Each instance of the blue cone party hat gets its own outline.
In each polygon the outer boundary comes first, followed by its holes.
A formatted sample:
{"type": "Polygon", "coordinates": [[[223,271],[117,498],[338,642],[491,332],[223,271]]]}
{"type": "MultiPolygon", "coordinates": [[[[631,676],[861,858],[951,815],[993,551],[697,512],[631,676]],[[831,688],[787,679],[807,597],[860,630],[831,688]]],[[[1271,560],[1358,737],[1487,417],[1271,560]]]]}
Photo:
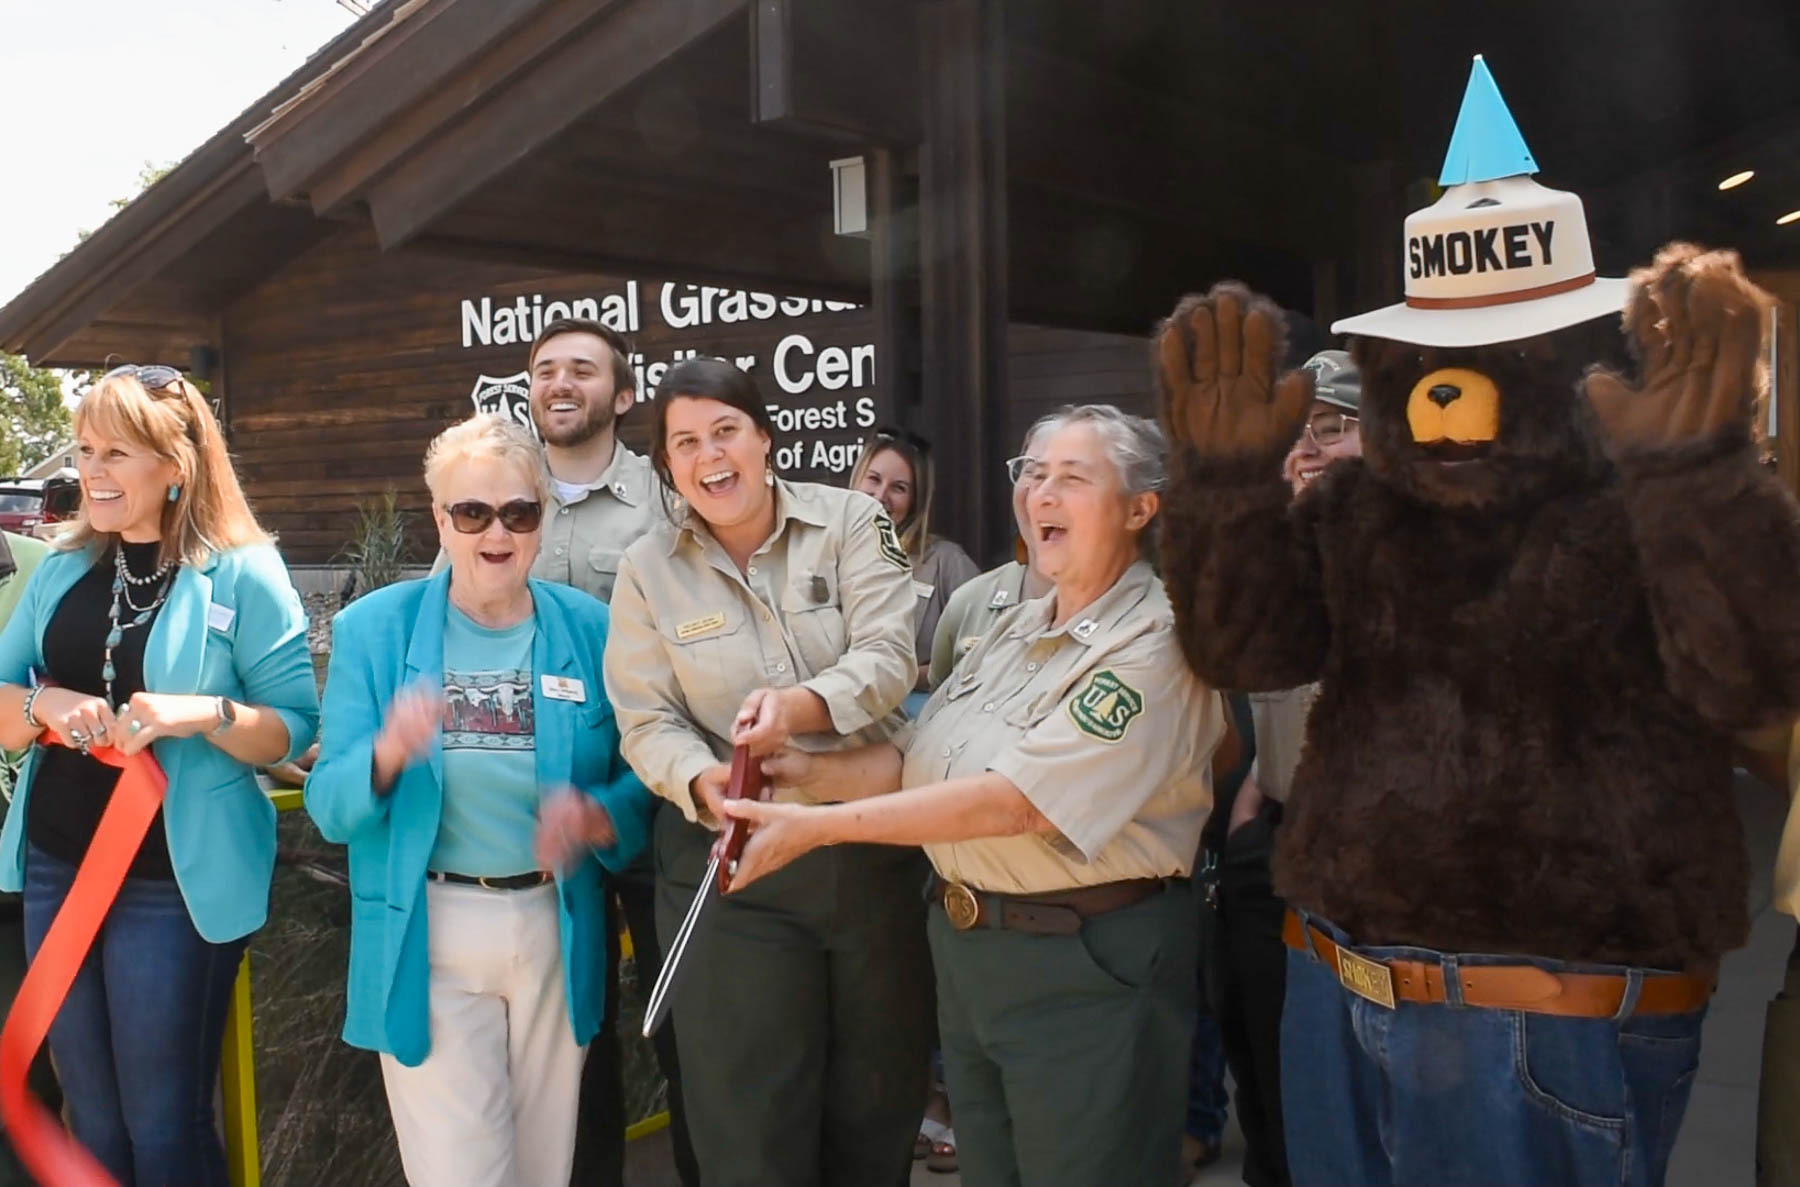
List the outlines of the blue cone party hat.
{"type": "Polygon", "coordinates": [[[1533,174],[1539,170],[1482,56],[1476,55],[1439,180],[1442,187],[1533,174]]]}

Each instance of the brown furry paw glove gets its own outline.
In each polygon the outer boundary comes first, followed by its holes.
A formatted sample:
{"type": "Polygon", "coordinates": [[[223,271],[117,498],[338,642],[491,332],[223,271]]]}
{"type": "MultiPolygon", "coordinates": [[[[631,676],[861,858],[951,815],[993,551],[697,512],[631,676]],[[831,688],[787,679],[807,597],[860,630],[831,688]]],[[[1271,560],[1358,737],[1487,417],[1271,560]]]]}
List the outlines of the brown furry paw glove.
{"type": "Polygon", "coordinates": [[[1632,272],[1633,290],[1623,320],[1643,376],[1636,386],[1611,371],[1597,370],[1585,380],[1585,390],[1615,452],[1667,449],[1734,430],[1744,434],[1749,429],[1759,387],[1762,331],[1770,298],[1745,277],[1738,255],[1730,251],[1705,251],[1691,244],[1673,243],[1660,250],[1651,266],[1632,272]]]}
{"type": "Polygon", "coordinates": [[[1228,281],[1216,285],[1204,296],[1188,295],[1158,329],[1157,376],[1161,414],[1173,446],[1190,446],[1202,460],[1277,468],[1302,430],[1312,401],[1313,379],[1304,368],[1277,378],[1285,347],[1285,321],[1278,306],[1239,283],[1228,281]]]}

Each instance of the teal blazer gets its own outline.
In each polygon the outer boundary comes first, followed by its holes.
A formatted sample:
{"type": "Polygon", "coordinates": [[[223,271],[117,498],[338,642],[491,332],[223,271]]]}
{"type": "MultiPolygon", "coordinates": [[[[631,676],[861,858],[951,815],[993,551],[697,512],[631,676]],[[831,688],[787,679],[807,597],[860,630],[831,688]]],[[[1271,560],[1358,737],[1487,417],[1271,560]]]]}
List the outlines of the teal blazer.
{"type": "MultiPolygon", "coordinates": [[[[400,583],[372,592],[338,614],[325,696],[321,752],[304,788],[305,804],[325,838],[348,845],[352,919],[344,1041],[354,1046],[390,1053],[406,1066],[417,1066],[429,1054],[429,973],[425,887],[428,860],[436,842],[444,799],[442,742],[434,742],[429,758],[406,767],[386,794],[375,794],[371,781],[374,742],[389,704],[401,689],[418,678],[441,682],[449,571],[400,583]]],[[[540,787],[573,784],[606,806],[618,841],[557,877],[565,989],[575,1040],[585,1045],[599,1029],[606,995],[606,944],[602,869],[622,870],[645,846],[653,800],[619,753],[619,731],[604,691],[602,660],[608,628],[608,608],[589,595],[569,587],[529,580],[537,621],[533,650],[536,773],[540,787]],[[543,696],[544,675],[579,679],[584,697],[579,702],[543,696]]]]}
{"type": "MultiPolygon", "coordinates": [[[[216,553],[202,565],[180,567],[146,641],[142,667],[147,692],[216,695],[275,711],[288,727],[288,761],[308,749],[318,729],[319,705],[302,607],[280,555],[272,545],[259,544],[216,553]]],[[[163,817],[175,876],[195,928],[208,942],[221,943],[252,933],[265,922],[276,849],[275,811],[254,770],[200,736],[153,740],[151,750],[168,777],[163,817]]],[[[42,676],[44,630],[66,593],[102,554],[98,544],[85,549],[54,552],[35,570],[0,638],[0,682],[24,685],[33,671],[42,676]]],[[[16,891],[23,887],[27,809],[38,746],[32,747],[0,835],[0,889],[16,891]]]]}

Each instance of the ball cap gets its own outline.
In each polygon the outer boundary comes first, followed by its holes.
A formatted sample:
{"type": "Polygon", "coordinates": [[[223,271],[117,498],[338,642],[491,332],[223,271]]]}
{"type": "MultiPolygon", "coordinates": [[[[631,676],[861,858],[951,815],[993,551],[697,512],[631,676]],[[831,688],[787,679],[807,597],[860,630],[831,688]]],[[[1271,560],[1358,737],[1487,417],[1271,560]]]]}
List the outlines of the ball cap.
{"type": "Polygon", "coordinates": [[[1537,168],[1483,60],[1477,55],[1440,180],[1446,188],[1435,204],[1410,214],[1405,223],[1405,301],[1332,324],[1333,331],[1436,347],[1466,347],[1521,339],[1622,312],[1630,289],[1627,280],[1597,278],[1583,205],[1577,195],[1543,188],[1529,177],[1537,168]]]}
{"type": "Polygon", "coordinates": [[[1347,352],[1339,350],[1328,350],[1317,353],[1302,365],[1314,377],[1314,399],[1333,405],[1354,415],[1359,412],[1361,383],[1360,374],[1347,352]]]}

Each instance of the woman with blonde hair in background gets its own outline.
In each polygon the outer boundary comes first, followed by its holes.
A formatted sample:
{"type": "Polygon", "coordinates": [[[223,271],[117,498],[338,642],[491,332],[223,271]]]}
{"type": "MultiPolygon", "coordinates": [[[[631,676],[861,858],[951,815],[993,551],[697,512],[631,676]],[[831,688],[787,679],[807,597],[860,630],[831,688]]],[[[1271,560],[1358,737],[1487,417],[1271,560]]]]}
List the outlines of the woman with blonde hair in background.
{"type": "Polygon", "coordinates": [[[912,565],[915,600],[914,624],[917,671],[913,691],[905,703],[909,715],[917,715],[931,686],[930,673],[935,633],[951,594],[980,573],[979,567],[959,545],[928,530],[934,490],[934,469],[929,442],[918,435],[882,426],[868,438],[850,476],[849,487],[877,499],[895,525],[903,549],[912,565]]]}
{"type": "Polygon", "coordinates": [[[85,395],[74,415],[82,511],[31,580],[0,638],[0,746],[16,749],[51,735],[61,746],[34,745],[0,836],[0,889],[23,890],[27,955],[35,957],[93,839],[120,772],[87,753],[93,745],[153,754],[167,776],[167,794],[48,1036],[72,1131],[120,1183],[223,1185],[228,1180],[212,1107],[229,995],[249,935],[265,922],[275,850],[275,810],[255,779],[255,767],[290,760],[309,746],[317,729],[318,705],[301,604],[279,555],[244,500],[214,415],[199,392],[172,368],[128,366],[107,374],[85,395]]]}

